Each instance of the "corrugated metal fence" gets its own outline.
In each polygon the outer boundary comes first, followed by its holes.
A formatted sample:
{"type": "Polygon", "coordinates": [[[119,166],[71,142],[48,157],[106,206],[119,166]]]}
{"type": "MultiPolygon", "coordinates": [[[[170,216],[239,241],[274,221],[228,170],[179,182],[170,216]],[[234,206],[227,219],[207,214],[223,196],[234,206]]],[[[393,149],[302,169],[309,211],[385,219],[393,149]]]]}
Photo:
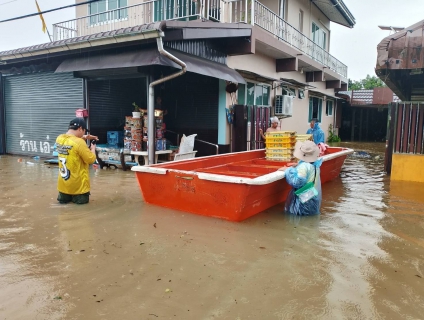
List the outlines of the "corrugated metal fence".
{"type": "Polygon", "coordinates": [[[389,105],[390,111],[390,115],[387,145],[385,166],[386,172],[390,174],[391,170],[392,153],[424,154],[424,102],[400,102],[398,103],[393,103],[389,105]]]}

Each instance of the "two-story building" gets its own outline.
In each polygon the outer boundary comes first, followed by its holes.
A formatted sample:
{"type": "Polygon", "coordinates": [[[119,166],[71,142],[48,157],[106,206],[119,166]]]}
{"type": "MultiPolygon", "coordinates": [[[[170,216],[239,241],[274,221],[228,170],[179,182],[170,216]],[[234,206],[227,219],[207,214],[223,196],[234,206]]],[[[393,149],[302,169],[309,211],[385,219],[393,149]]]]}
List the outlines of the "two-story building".
{"type": "MultiPolygon", "coordinates": [[[[319,118],[325,132],[330,124],[336,124],[338,101],[334,92],[347,89],[347,66],[330,54],[331,35],[330,21],[352,28],[356,21],[342,0],[262,0],[152,0],[101,0],[76,7],[76,19],[58,23],[53,26],[53,42],[0,52],[0,153],[5,153],[43,156],[50,153],[56,136],[65,130],[76,109],[87,109],[90,130],[104,141],[108,130],[123,129],[125,116],[131,114],[133,101],[146,110],[151,99],[148,86],[154,81],[173,74],[181,69],[178,60],[186,65],[186,73],[150,88],[154,91],[154,97],[160,96],[168,113],[165,118],[168,130],[182,134],[197,133],[199,138],[220,145],[222,152],[231,151],[237,139],[260,141],[258,130],[267,128],[270,115],[281,117],[282,130],[292,130],[304,133],[311,118],[319,118]],[[239,115],[232,126],[225,111],[233,104],[245,105],[245,117],[239,115]],[[237,121],[248,122],[249,135],[238,135],[237,121]],[[291,96],[292,108],[286,108],[283,96],[291,96]]],[[[264,147],[260,143],[247,148],[264,147]]]]}

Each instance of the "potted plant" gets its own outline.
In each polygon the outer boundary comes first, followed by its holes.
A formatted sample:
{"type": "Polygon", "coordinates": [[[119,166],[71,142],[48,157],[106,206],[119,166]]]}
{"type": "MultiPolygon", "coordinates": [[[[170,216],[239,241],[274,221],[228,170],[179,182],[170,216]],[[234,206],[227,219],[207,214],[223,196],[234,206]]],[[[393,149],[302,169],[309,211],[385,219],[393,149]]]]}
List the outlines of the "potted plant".
{"type": "Polygon", "coordinates": [[[141,116],[140,109],[138,105],[134,102],[133,101],[134,111],[131,113],[133,114],[133,118],[140,118],[141,116]]]}

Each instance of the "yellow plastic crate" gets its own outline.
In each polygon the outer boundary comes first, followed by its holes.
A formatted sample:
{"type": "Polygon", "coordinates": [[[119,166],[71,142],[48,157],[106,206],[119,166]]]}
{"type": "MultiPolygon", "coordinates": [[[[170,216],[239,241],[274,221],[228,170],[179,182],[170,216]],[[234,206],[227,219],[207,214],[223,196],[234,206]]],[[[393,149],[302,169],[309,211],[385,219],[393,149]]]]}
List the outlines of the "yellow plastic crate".
{"type": "Polygon", "coordinates": [[[277,137],[269,137],[267,135],[265,140],[267,144],[270,143],[290,143],[295,144],[296,140],[296,138],[295,136],[277,137]]]}
{"type": "Polygon", "coordinates": [[[266,142],[266,148],[294,148],[295,144],[294,142],[284,143],[266,142]]]}
{"type": "Polygon", "coordinates": [[[296,141],[302,141],[300,142],[310,140],[312,141],[313,139],[311,134],[306,134],[302,135],[296,135],[296,141]]]}
{"type": "Polygon", "coordinates": [[[267,148],[266,151],[266,156],[273,157],[282,157],[293,156],[293,151],[295,151],[291,148],[271,148],[273,149],[267,148]]]}
{"type": "Polygon", "coordinates": [[[268,157],[267,155],[266,159],[268,160],[277,161],[284,161],[288,162],[289,161],[293,161],[294,159],[294,157],[276,157],[278,156],[272,157],[268,157]]]}
{"type": "Polygon", "coordinates": [[[295,131],[276,131],[274,132],[266,132],[265,136],[270,138],[285,137],[293,137],[297,134],[296,133],[295,131]]]}

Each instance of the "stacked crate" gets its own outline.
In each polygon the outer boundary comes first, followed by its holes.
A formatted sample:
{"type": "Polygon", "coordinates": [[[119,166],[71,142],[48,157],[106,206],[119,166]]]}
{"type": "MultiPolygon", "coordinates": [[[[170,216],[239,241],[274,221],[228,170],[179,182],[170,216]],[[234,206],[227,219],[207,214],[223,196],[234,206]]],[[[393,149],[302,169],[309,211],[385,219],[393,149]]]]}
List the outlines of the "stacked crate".
{"type": "Polygon", "coordinates": [[[289,161],[294,158],[293,154],[296,141],[296,132],[290,131],[277,131],[273,132],[266,132],[266,160],[283,161],[289,161]]]}
{"type": "Polygon", "coordinates": [[[301,135],[296,135],[296,142],[303,142],[308,140],[313,141],[312,134],[303,134],[301,135]]]}

